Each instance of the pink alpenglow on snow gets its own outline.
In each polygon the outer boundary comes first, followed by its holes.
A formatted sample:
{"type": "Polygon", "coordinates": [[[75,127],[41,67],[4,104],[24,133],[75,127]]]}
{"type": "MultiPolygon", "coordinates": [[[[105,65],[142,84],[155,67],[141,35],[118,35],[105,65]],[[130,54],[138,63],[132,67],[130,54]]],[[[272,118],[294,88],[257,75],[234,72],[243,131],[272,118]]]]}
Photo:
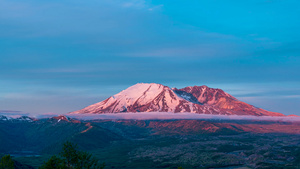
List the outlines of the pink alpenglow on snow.
{"type": "Polygon", "coordinates": [[[282,114],[264,110],[240,101],[234,97],[220,89],[216,89],[205,86],[200,86],[186,87],[181,89],[173,88],[159,84],[151,83],[138,83],[117,94],[110,97],[105,100],[77,111],[72,112],[69,114],[96,114],[113,113],[136,112],[163,112],[182,113],[184,112],[202,114],[225,115],[243,115],[266,116],[285,116],[282,114]]]}

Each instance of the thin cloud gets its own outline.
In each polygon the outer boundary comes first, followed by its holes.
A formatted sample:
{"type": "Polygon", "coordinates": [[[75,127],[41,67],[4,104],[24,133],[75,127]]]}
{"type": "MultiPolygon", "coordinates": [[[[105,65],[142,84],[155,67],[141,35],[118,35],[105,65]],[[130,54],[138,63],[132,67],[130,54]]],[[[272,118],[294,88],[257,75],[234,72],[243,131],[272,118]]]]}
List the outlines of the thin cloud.
{"type": "Polygon", "coordinates": [[[23,116],[29,116],[29,113],[20,111],[8,110],[0,110],[0,115],[6,116],[9,117],[15,118],[23,116]]]}
{"type": "Polygon", "coordinates": [[[292,117],[284,116],[286,117],[260,116],[256,116],[234,115],[210,115],[204,114],[184,113],[180,113],[160,112],[142,112],[138,113],[126,113],[104,114],[79,114],[73,115],[75,114],[66,115],[73,118],[84,119],[84,120],[105,119],[124,119],[145,120],[159,120],[180,119],[196,119],[203,120],[207,119],[220,120],[249,120],[270,121],[300,121],[300,117],[292,117]]]}
{"type": "Polygon", "coordinates": [[[39,119],[47,118],[51,118],[52,117],[62,115],[58,113],[54,113],[50,112],[51,113],[46,113],[34,116],[39,119]]]}

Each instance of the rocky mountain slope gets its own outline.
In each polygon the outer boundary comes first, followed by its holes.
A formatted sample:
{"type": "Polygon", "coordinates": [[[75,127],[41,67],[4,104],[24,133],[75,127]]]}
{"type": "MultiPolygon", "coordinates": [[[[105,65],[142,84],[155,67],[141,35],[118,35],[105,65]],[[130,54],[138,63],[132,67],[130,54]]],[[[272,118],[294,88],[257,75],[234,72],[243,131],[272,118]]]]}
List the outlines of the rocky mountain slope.
{"type": "Polygon", "coordinates": [[[267,116],[284,116],[284,114],[272,112],[258,108],[238,100],[229,94],[220,89],[216,89],[205,86],[198,86],[182,88],[183,89],[172,88],[160,84],[150,83],[152,84],[144,83],[139,83],[128,88],[115,95],[110,97],[105,100],[77,111],[72,112],[69,114],[94,114],[111,113],[134,112],[171,112],[175,113],[186,112],[204,114],[229,115],[244,115],[267,116]]]}

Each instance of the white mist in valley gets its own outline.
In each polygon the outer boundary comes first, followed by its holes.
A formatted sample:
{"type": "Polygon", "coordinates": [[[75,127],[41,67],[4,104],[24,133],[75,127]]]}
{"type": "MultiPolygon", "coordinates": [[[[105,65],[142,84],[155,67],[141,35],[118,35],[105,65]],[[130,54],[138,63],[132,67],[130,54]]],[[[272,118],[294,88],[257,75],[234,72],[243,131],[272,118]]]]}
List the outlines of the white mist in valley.
{"type": "Polygon", "coordinates": [[[203,114],[187,113],[183,113],[161,112],[138,112],[136,113],[121,113],[99,114],[70,114],[66,115],[72,118],[76,118],[85,120],[104,119],[123,119],[144,120],[161,120],[182,119],[197,119],[202,120],[200,119],[206,120],[204,119],[223,120],[249,120],[270,121],[299,121],[300,123],[300,117],[292,116],[261,116],[239,115],[217,115],[203,114]]]}

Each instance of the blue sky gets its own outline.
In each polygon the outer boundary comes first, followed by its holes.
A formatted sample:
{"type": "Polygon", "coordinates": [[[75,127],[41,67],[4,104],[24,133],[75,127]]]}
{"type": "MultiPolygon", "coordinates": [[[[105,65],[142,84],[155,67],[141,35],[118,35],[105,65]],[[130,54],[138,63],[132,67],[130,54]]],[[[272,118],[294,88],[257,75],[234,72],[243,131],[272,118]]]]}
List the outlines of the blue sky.
{"type": "Polygon", "coordinates": [[[150,82],[159,83],[173,87],[181,87],[199,85],[207,85],[211,87],[220,88],[241,100],[262,108],[287,114],[300,114],[300,19],[300,2],[296,0],[196,0],[185,1],[171,0],[155,0],[151,1],[137,0],[103,0],[99,1],[65,0],[42,1],[36,0],[23,1],[19,0],[0,0],[0,110],[10,110],[21,111],[37,114],[53,112],[61,114],[76,110],[104,99],[134,84],[141,82],[150,82]]]}

